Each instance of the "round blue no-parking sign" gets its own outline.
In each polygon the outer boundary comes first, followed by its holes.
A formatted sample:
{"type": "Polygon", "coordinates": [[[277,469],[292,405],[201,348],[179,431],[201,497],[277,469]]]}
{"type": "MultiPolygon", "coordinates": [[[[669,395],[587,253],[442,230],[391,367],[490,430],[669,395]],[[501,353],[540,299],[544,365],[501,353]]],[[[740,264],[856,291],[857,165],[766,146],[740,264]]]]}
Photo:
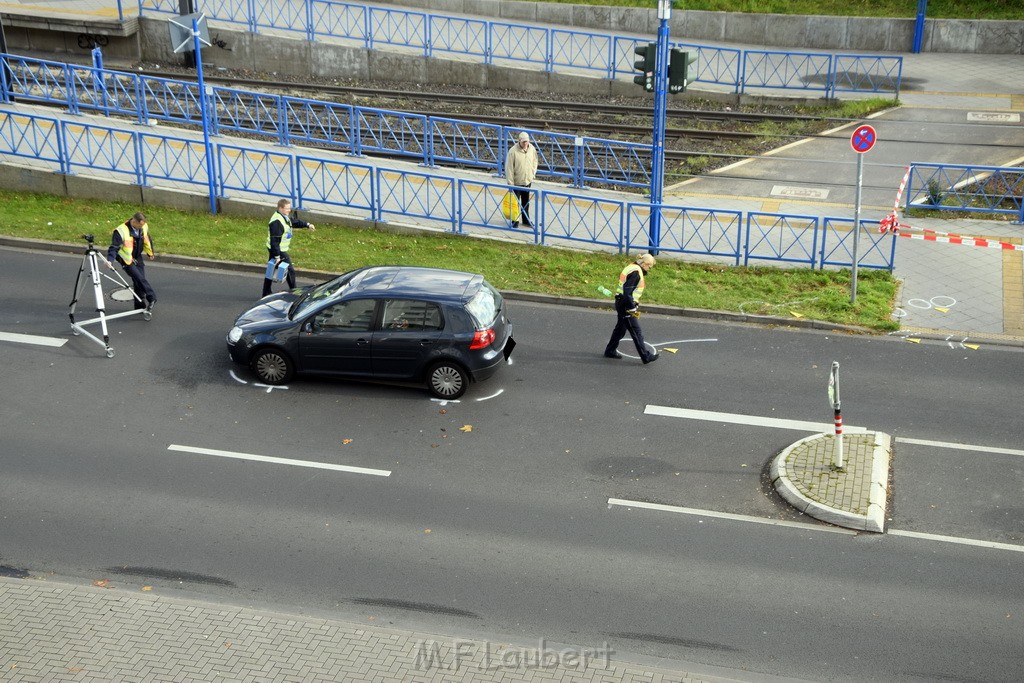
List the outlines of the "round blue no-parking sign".
{"type": "Polygon", "coordinates": [[[853,133],[851,137],[851,146],[856,153],[865,153],[871,149],[877,139],[876,131],[871,125],[860,125],[853,133]]]}

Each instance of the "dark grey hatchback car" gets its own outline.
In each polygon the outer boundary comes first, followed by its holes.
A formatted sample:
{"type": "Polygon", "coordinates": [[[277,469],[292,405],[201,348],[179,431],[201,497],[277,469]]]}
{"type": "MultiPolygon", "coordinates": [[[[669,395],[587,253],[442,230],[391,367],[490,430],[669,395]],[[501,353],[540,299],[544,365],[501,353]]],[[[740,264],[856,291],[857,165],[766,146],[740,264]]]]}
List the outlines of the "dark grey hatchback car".
{"type": "Polygon", "coordinates": [[[273,385],[286,383],[297,373],[391,381],[424,383],[436,398],[453,399],[462,395],[470,382],[489,378],[509,358],[515,343],[501,294],[479,274],[419,267],[377,266],[354,270],[327,282],[266,297],[238,317],[226,340],[232,361],[251,367],[262,382],[273,385]]]}

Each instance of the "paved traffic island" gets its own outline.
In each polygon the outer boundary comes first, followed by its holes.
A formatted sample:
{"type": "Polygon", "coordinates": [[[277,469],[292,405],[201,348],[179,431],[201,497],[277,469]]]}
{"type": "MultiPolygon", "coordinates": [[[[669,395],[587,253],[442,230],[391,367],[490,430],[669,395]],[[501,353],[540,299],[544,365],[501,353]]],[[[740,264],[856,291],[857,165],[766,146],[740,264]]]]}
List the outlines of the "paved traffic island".
{"type": "Polygon", "coordinates": [[[881,432],[866,432],[842,435],[843,467],[835,468],[836,435],[826,433],[813,435],[796,442],[782,451],[771,464],[770,473],[774,487],[786,501],[809,516],[838,526],[881,533],[884,529],[888,489],[888,476],[891,451],[891,436],[881,432]]]}

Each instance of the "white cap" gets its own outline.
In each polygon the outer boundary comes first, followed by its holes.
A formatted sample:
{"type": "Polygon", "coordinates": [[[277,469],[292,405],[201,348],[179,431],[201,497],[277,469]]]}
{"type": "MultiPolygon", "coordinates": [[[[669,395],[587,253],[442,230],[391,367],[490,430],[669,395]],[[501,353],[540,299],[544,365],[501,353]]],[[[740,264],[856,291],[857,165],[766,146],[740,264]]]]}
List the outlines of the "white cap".
{"type": "Polygon", "coordinates": [[[519,133],[518,138],[519,141],[529,141],[529,136],[527,132],[524,131],[519,133]]]}

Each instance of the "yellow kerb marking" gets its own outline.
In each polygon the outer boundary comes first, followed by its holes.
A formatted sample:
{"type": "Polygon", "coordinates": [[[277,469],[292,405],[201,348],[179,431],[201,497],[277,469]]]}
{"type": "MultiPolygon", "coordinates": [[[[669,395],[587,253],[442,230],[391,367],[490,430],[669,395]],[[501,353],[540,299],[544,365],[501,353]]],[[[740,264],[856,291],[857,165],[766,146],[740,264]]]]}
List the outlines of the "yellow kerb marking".
{"type": "MultiPolygon", "coordinates": [[[[1020,336],[1024,334],[1024,256],[1020,250],[1007,250],[1003,252],[1003,272],[1003,306],[1004,334],[1020,336]]],[[[1022,243],[1019,238],[1003,239],[1016,245],[1022,243]]]]}

